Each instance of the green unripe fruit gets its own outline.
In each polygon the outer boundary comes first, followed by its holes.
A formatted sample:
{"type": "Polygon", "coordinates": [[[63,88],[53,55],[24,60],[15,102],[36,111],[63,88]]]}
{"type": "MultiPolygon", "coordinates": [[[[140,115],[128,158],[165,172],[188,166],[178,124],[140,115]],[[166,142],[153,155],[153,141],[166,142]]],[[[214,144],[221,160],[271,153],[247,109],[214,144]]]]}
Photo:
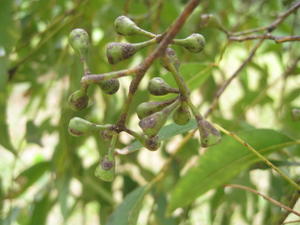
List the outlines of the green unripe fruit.
{"type": "Polygon", "coordinates": [[[131,19],[125,16],[121,16],[117,17],[114,23],[114,26],[117,33],[121,35],[127,36],[140,34],[143,35],[150,37],[154,37],[155,35],[142,29],[135,24],[131,19]]]}
{"type": "Polygon", "coordinates": [[[123,35],[134,35],[139,33],[140,28],[129,18],[125,16],[120,16],[118,17],[117,17],[114,23],[115,29],[118,34],[123,35]]]}
{"type": "Polygon", "coordinates": [[[69,133],[73,136],[80,136],[85,135],[97,130],[97,126],[94,124],[88,121],[78,117],[75,117],[70,120],[68,128],[69,133]]]}
{"type": "Polygon", "coordinates": [[[188,107],[186,103],[183,103],[174,111],[173,115],[173,119],[175,123],[179,125],[183,125],[187,124],[190,120],[191,119],[191,115],[188,107]]]}
{"type": "MultiPolygon", "coordinates": [[[[164,58],[165,56],[169,62],[170,63],[174,65],[177,71],[178,69],[179,71],[180,63],[180,62],[177,56],[175,51],[171,48],[167,48],[165,52],[164,58]]],[[[165,61],[164,59],[162,60],[161,61],[161,62],[165,69],[168,69],[166,70],[170,71],[170,69],[168,65],[165,61]]]]}
{"type": "Polygon", "coordinates": [[[300,109],[298,109],[294,108],[293,110],[292,108],[292,116],[294,120],[300,120],[300,109]]]}
{"type": "Polygon", "coordinates": [[[152,114],[161,110],[175,101],[177,99],[169,99],[171,100],[160,101],[146,102],[142,103],[137,107],[136,111],[139,118],[140,119],[141,119],[152,114]]]}
{"type": "Polygon", "coordinates": [[[139,43],[135,43],[133,44],[129,43],[113,42],[108,44],[106,48],[106,55],[109,63],[111,64],[115,64],[121,61],[129,58],[134,55],[137,51],[143,48],[152,44],[156,43],[155,39],[139,43]]]}
{"type": "Polygon", "coordinates": [[[179,93],[178,89],[174,88],[173,88],[166,83],[162,78],[158,77],[155,77],[151,79],[148,85],[148,91],[153,95],[159,96],[168,94],[169,93],[179,93]]]}
{"type": "Polygon", "coordinates": [[[105,155],[101,161],[100,160],[100,165],[96,168],[95,172],[95,176],[102,180],[107,182],[111,182],[114,180],[115,174],[115,161],[113,155],[105,155]]]}
{"type": "Polygon", "coordinates": [[[119,90],[120,84],[118,79],[108,79],[110,80],[105,80],[99,83],[100,88],[107,94],[111,95],[116,93],[119,90]]]}
{"type": "Polygon", "coordinates": [[[68,99],[68,103],[71,109],[73,109],[75,111],[79,111],[87,107],[88,105],[88,101],[89,99],[87,95],[84,91],[80,90],[76,90],[78,91],[73,92],[68,99]]]}
{"type": "Polygon", "coordinates": [[[87,55],[89,47],[89,37],[88,33],[84,30],[80,28],[75,28],[77,29],[73,29],[69,35],[69,42],[74,50],[80,57],[84,57],[84,59],[87,55]]]}
{"type": "Polygon", "coordinates": [[[168,117],[173,110],[177,107],[178,107],[179,102],[177,101],[175,101],[175,102],[158,112],[156,112],[142,119],[139,123],[139,125],[142,129],[145,134],[151,137],[156,135],[166,122],[168,117]]]}
{"type": "Polygon", "coordinates": [[[196,33],[192,34],[184,39],[175,39],[173,43],[181,46],[185,48],[191,52],[196,53],[198,53],[202,51],[205,45],[205,39],[201,34],[196,33]]]}
{"type": "Polygon", "coordinates": [[[220,28],[222,29],[222,25],[219,19],[220,18],[218,18],[213,14],[202,14],[200,18],[201,19],[200,22],[201,27],[205,27],[205,26],[209,27],[213,27],[220,28]]]}
{"type": "Polygon", "coordinates": [[[156,134],[156,136],[148,137],[145,139],[144,143],[143,143],[146,148],[151,151],[155,151],[158,150],[161,145],[161,141],[160,143],[159,138],[156,134]]]}
{"type": "Polygon", "coordinates": [[[207,121],[203,119],[197,119],[198,126],[200,134],[201,144],[202,147],[206,147],[214,145],[220,142],[221,138],[221,136],[219,132],[212,124],[207,121]]]}

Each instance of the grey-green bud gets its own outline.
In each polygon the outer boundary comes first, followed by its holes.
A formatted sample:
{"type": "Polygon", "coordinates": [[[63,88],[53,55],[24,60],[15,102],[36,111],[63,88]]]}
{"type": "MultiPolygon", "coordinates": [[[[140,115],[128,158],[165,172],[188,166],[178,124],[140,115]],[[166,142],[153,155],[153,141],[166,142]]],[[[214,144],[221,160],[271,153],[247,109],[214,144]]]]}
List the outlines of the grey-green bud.
{"type": "Polygon", "coordinates": [[[151,151],[155,151],[158,150],[161,145],[161,141],[160,141],[158,136],[156,135],[157,136],[146,137],[146,138],[143,144],[144,144],[144,145],[147,149],[151,151]]]}
{"type": "Polygon", "coordinates": [[[142,119],[139,123],[139,125],[142,129],[145,134],[151,137],[156,135],[166,122],[168,117],[173,110],[176,109],[179,103],[180,102],[176,101],[175,102],[161,110],[161,111],[156,112],[142,119]]]}
{"type": "Polygon", "coordinates": [[[221,135],[219,131],[210,123],[206,120],[202,119],[197,119],[198,127],[200,134],[201,141],[201,145],[202,147],[206,147],[214,145],[220,142],[221,138],[221,135]]]}
{"type": "Polygon", "coordinates": [[[192,34],[184,39],[175,39],[173,43],[181,46],[185,48],[191,52],[196,53],[198,53],[202,51],[205,45],[205,39],[201,34],[196,33],[192,34]]]}
{"type": "Polygon", "coordinates": [[[80,136],[85,135],[97,130],[97,126],[94,124],[88,121],[78,117],[73,117],[69,122],[68,130],[71,135],[74,136],[80,136]]]}
{"type": "Polygon", "coordinates": [[[87,107],[88,105],[88,101],[89,99],[87,95],[84,91],[80,90],[76,90],[78,91],[73,92],[68,99],[68,103],[71,109],[73,109],[75,111],[79,111],[87,107]]]}
{"type": "Polygon", "coordinates": [[[80,57],[84,57],[84,59],[87,55],[89,47],[89,36],[87,32],[84,29],[78,28],[74,29],[73,29],[69,35],[69,42],[74,50],[80,57]]]}
{"type": "Polygon", "coordinates": [[[137,114],[139,118],[140,119],[141,119],[154,113],[161,110],[175,101],[177,99],[168,99],[170,100],[160,101],[144,102],[138,105],[137,109],[136,110],[137,114]]]}
{"type": "Polygon", "coordinates": [[[179,125],[183,125],[187,124],[190,120],[191,119],[191,115],[188,107],[186,103],[183,102],[174,112],[173,115],[173,119],[175,123],[179,125]]]}
{"type": "Polygon", "coordinates": [[[179,93],[178,89],[177,88],[173,88],[166,83],[162,78],[158,77],[155,77],[151,79],[148,85],[148,91],[153,95],[159,96],[168,94],[169,93],[179,93]]]}
{"type": "Polygon", "coordinates": [[[100,87],[105,93],[110,95],[114,94],[119,90],[120,84],[118,79],[108,79],[110,80],[105,80],[100,82],[99,85],[100,87]]]}
{"type": "Polygon", "coordinates": [[[101,160],[99,165],[96,169],[95,172],[95,176],[102,180],[107,182],[111,182],[114,180],[115,174],[115,160],[113,154],[109,155],[105,155],[102,160],[101,160]]]}

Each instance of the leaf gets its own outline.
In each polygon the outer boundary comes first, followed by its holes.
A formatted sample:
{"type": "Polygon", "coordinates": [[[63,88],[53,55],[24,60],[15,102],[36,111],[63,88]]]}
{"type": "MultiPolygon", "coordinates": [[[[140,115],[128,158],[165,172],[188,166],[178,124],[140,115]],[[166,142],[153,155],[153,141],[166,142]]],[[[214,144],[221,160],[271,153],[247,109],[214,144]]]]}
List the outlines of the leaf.
{"type": "MultiPolygon", "coordinates": [[[[178,125],[174,123],[166,126],[162,128],[158,134],[159,138],[159,140],[165,140],[170,138],[176,135],[184,133],[197,128],[197,125],[195,120],[193,119],[186,124],[182,126],[178,125]]],[[[138,141],[134,141],[134,142],[125,148],[116,150],[118,154],[129,154],[142,148],[143,147],[141,143],[138,141]]]]}
{"type": "Polygon", "coordinates": [[[33,121],[27,121],[26,126],[26,135],[25,137],[27,142],[32,143],[38,144],[41,147],[43,147],[42,142],[41,144],[42,132],[43,132],[39,127],[35,125],[33,121]]]}
{"type": "Polygon", "coordinates": [[[52,206],[53,205],[49,195],[50,195],[50,192],[46,192],[42,198],[33,203],[33,209],[31,217],[29,222],[28,225],[42,225],[46,224],[46,220],[50,210],[52,206]]]}
{"type": "Polygon", "coordinates": [[[8,198],[13,198],[23,193],[39,179],[46,171],[50,170],[50,165],[51,165],[49,161],[45,161],[34,164],[33,166],[32,166],[26,169],[18,175],[16,179],[15,180],[17,184],[18,184],[16,189],[12,189],[7,193],[8,198]]]}
{"type": "MultiPolygon", "coordinates": [[[[199,158],[197,165],[189,170],[179,181],[171,192],[171,196],[168,211],[170,212],[179,207],[184,206],[194,201],[198,197],[211,189],[218,187],[227,182],[237,175],[241,171],[260,159],[255,156],[255,155],[231,137],[229,136],[225,136],[219,145],[214,146],[208,149],[208,150],[204,155],[199,158]]],[[[255,130],[241,132],[239,136],[251,145],[262,154],[266,155],[274,151],[281,149],[278,145],[292,141],[290,138],[276,131],[268,129],[253,129],[255,130]]]]}
{"type": "Polygon", "coordinates": [[[150,190],[148,186],[141,186],[136,189],[126,196],[124,200],[116,209],[111,216],[110,216],[106,225],[136,225],[140,209],[141,209],[144,197],[148,192],[150,190]]]}

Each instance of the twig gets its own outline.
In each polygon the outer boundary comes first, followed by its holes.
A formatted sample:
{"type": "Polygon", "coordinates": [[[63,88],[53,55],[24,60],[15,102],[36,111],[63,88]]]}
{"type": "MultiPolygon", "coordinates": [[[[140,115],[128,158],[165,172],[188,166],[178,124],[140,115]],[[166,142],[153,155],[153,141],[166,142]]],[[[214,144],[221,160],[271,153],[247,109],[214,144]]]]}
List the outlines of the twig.
{"type": "Polygon", "coordinates": [[[283,223],[283,224],[287,224],[296,223],[300,222],[300,220],[295,220],[291,221],[288,221],[283,223]]]}
{"type": "Polygon", "coordinates": [[[290,213],[292,213],[300,217],[300,213],[287,206],[280,202],[272,198],[257,191],[249,187],[237,184],[228,184],[224,186],[227,187],[241,189],[251,192],[258,195],[262,197],[273,204],[283,209],[284,209],[290,213]]]}
{"type": "Polygon", "coordinates": [[[216,94],[211,105],[205,114],[205,118],[206,117],[214,110],[218,103],[220,97],[223,93],[225,90],[233,80],[233,79],[237,77],[238,75],[249,62],[251,61],[255,54],[257,50],[261,45],[263,43],[263,39],[262,39],[253,47],[248,57],[231,76],[220,88],[216,93],[216,94]]]}
{"type": "Polygon", "coordinates": [[[279,15],[274,22],[273,21],[270,25],[257,28],[251,29],[245,31],[233,33],[230,34],[233,36],[239,36],[248,34],[263,31],[272,32],[273,30],[277,28],[277,26],[281,24],[288,16],[297,10],[300,6],[300,1],[297,1],[294,5],[285,12],[279,15]]]}
{"type": "MultiPolygon", "coordinates": [[[[297,202],[300,196],[300,193],[297,191],[296,191],[291,198],[291,200],[289,202],[288,206],[291,208],[293,208],[297,202]]],[[[279,219],[277,224],[279,225],[284,224],[285,219],[287,218],[290,213],[290,211],[288,211],[284,213],[279,219]]],[[[287,223],[289,223],[288,221],[287,223]]]]}
{"type": "Polygon", "coordinates": [[[136,67],[136,77],[132,81],[130,85],[129,90],[128,96],[124,104],[121,115],[117,124],[121,128],[125,126],[130,105],[140,82],[144,76],[146,72],[156,58],[160,57],[165,51],[168,45],[179,31],[187,19],[199,3],[199,0],[190,0],[182,13],[177,19],[170,27],[165,35],[163,35],[162,39],[158,46],[141,64],[136,67]]]}
{"type": "Polygon", "coordinates": [[[233,138],[238,142],[244,146],[259,158],[266,164],[269,166],[274,170],[289,183],[293,186],[299,191],[300,191],[300,186],[294,181],[285,174],[277,167],[266,158],[262,155],[249,144],[237,135],[234,133],[229,131],[217,124],[215,124],[215,127],[227,135],[232,137],[233,138]]]}
{"type": "Polygon", "coordinates": [[[273,40],[277,43],[289,42],[294,41],[300,41],[300,37],[299,35],[289,36],[274,36],[269,33],[268,34],[258,35],[240,36],[229,36],[229,40],[232,41],[236,41],[240,42],[244,41],[260,39],[266,39],[273,40]]]}

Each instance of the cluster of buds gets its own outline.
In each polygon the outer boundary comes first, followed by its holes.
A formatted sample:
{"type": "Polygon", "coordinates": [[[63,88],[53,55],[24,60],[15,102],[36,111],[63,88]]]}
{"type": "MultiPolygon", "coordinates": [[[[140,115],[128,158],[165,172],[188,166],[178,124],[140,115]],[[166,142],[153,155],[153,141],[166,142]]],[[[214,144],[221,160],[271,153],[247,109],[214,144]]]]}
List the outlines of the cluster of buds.
{"type": "MultiPolygon", "coordinates": [[[[172,87],[160,77],[153,77],[148,84],[148,90],[150,94],[157,96],[165,95],[172,93],[174,97],[161,101],[156,101],[144,102],[139,105],[136,110],[139,120],[139,125],[143,133],[136,132],[127,128],[125,125],[119,126],[119,123],[99,125],[77,117],[72,118],[69,123],[69,133],[74,136],[88,135],[94,132],[99,132],[101,137],[106,140],[110,140],[110,146],[108,151],[102,158],[95,172],[96,176],[105,181],[112,181],[115,175],[115,146],[120,132],[126,132],[131,135],[145,147],[152,151],[159,149],[161,142],[158,134],[171,114],[175,123],[179,125],[185,125],[190,121],[193,115],[198,125],[201,138],[201,145],[205,147],[216,144],[220,141],[220,135],[213,125],[203,118],[191,101],[190,96],[190,92],[179,72],[180,66],[180,62],[174,50],[169,46],[160,59],[162,66],[172,74],[176,82],[178,87],[172,87]]],[[[72,47],[80,58],[84,68],[84,75],[81,81],[81,88],[73,93],[69,98],[68,102],[71,109],[78,111],[82,110],[88,106],[89,98],[87,94],[87,90],[90,85],[97,84],[104,93],[111,95],[117,92],[120,86],[119,81],[120,77],[129,75],[135,71],[130,69],[101,74],[92,74],[88,68],[87,57],[89,46],[89,38],[87,32],[82,29],[77,28],[70,33],[69,40],[72,47]]],[[[160,42],[162,38],[161,34],[156,35],[137,26],[132,20],[125,16],[120,16],[114,21],[114,26],[117,33],[124,36],[137,35],[142,35],[150,39],[140,43],[131,43],[115,42],[109,43],[106,47],[106,53],[107,59],[110,64],[115,64],[131,57],[141,49],[160,42]]],[[[205,45],[205,39],[201,34],[195,33],[184,39],[174,39],[170,44],[181,46],[193,53],[198,53],[202,51],[205,45]]]]}

